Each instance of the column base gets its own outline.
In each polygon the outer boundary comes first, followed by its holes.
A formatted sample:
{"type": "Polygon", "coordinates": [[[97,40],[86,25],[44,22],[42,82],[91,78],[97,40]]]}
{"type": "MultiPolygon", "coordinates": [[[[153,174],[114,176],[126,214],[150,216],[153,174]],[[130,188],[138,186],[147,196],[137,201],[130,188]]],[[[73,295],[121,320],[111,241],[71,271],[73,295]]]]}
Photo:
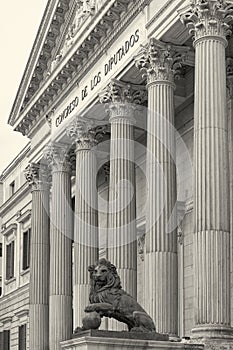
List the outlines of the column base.
{"type": "Polygon", "coordinates": [[[231,327],[215,325],[211,326],[209,325],[205,325],[207,326],[199,326],[195,327],[192,331],[192,338],[187,343],[191,344],[194,343],[198,344],[196,343],[204,344],[204,349],[207,350],[232,350],[233,348],[232,346],[233,342],[233,328],[231,327]]]}
{"type": "Polygon", "coordinates": [[[203,345],[199,344],[190,344],[179,342],[170,342],[167,335],[155,333],[137,333],[108,331],[92,330],[88,331],[82,332],[76,335],[72,339],[61,343],[61,348],[65,350],[107,350],[111,349],[118,350],[127,350],[131,349],[138,350],[144,349],[145,350],[153,349],[162,350],[160,349],[169,350],[179,350],[183,349],[188,350],[202,350],[204,349],[203,345]]]}
{"type": "Polygon", "coordinates": [[[229,326],[213,325],[204,325],[200,326],[196,326],[193,330],[192,328],[192,337],[194,340],[197,339],[232,339],[233,341],[233,328],[229,326]]]}

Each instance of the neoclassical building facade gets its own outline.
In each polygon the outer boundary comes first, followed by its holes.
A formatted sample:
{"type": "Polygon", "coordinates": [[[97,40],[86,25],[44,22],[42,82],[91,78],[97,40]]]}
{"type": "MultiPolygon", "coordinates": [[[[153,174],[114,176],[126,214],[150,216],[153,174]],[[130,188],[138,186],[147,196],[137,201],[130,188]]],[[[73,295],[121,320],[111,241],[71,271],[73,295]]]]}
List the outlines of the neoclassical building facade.
{"type": "MultiPolygon", "coordinates": [[[[101,257],[109,259],[117,268],[124,289],[138,300],[154,320],[157,332],[169,334],[172,340],[184,339],[205,344],[205,349],[233,349],[233,281],[232,277],[233,185],[232,171],[233,109],[233,41],[231,35],[233,19],[233,1],[222,0],[159,0],[49,0],[9,118],[9,124],[17,131],[28,137],[30,143],[4,171],[0,178],[0,218],[1,222],[0,253],[1,278],[0,315],[0,349],[59,350],[61,342],[71,339],[74,329],[81,325],[85,307],[88,303],[89,285],[88,267],[101,257]]],[[[124,330],[124,325],[104,318],[101,328],[112,330],[124,330]]]]}

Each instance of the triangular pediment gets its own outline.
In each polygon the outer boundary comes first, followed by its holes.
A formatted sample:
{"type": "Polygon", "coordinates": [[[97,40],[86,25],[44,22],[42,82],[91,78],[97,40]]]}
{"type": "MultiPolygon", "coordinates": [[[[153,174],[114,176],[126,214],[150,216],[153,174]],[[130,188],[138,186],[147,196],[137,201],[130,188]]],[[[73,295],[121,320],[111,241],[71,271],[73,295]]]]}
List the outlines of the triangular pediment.
{"type": "Polygon", "coordinates": [[[38,31],[37,36],[30,55],[21,83],[9,118],[8,123],[13,126],[42,85],[45,83],[49,76],[64,57],[71,47],[78,33],[87,20],[101,8],[109,2],[105,0],[49,0],[38,31]]]}
{"type": "Polygon", "coordinates": [[[8,123],[13,126],[15,130],[20,132],[24,135],[28,135],[42,115],[47,118],[54,109],[50,106],[56,97],[63,92],[65,86],[73,82],[74,77],[73,73],[81,70],[84,65],[88,63],[90,57],[95,58],[95,53],[103,42],[103,39],[111,33],[113,28],[117,28],[123,16],[126,16],[129,6],[134,6],[134,0],[49,0],[34,44],[10,116],[8,123]]]}
{"type": "Polygon", "coordinates": [[[73,0],[49,0],[44,13],[35,41],[19,87],[17,95],[9,118],[8,123],[13,126],[20,115],[29,103],[40,87],[47,78],[53,69],[58,58],[61,56],[62,50],[65,51],[65,47],[68,43],[67,39],[75,20],[77,9],[81,6],[83,1],[73,0]]]}

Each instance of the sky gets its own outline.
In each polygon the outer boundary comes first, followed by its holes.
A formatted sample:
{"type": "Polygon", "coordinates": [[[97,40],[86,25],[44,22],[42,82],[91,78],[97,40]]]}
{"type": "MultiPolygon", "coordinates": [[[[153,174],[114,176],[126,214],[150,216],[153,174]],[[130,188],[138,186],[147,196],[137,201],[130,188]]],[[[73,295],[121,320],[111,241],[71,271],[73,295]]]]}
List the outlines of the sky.
{"type": "Polygon", "coordinates": [[[11,109],[13,105],[21,79],[29,57],[31,49],[35,39],[46,5],[48,0],[30,0],[10,1],[0,0],[1,9],[0,14],[0,48],[1,52],[0,59],[0,80],[1,78],[0,92],[0,174],[27,144],[30,140],[26,137],[23,137],[20,133],[14,132],[12,127],[7,124],[11,109]]]}

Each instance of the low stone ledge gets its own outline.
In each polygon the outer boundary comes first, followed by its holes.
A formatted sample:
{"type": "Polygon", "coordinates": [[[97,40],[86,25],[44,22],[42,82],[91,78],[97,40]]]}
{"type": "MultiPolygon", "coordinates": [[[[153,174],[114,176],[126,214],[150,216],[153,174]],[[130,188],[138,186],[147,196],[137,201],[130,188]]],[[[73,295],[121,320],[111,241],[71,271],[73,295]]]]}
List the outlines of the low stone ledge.
{"type": "Polygon", "coordinates": [[[140,350],[148,350],[152,349],[159,350],[179,350],[183,349],[188,350],[202,350],[204,349],[203,345],[190,344],[179,342],[172,342],[168,341],[168,336],[166,335],[155,333],[141,333],[119,332],[112,331],[94,330],[82,332],[74,335],[72,339],[61,343],[61,348],[65,350],[108,350],[112,349],[117,350],[133,350],[131,349],[140,350]]]}

